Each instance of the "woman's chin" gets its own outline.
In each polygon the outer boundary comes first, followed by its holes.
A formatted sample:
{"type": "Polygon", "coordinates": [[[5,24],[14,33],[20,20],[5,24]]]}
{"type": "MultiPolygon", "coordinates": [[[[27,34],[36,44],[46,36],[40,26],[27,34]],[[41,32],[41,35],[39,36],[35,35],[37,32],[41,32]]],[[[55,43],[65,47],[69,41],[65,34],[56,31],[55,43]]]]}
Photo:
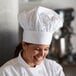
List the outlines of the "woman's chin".
{"type": "Polygon", "coordinates": [[[35,65],[39,65],[43,60],[39,60],[37,61],[34,62],[35,65]]]}

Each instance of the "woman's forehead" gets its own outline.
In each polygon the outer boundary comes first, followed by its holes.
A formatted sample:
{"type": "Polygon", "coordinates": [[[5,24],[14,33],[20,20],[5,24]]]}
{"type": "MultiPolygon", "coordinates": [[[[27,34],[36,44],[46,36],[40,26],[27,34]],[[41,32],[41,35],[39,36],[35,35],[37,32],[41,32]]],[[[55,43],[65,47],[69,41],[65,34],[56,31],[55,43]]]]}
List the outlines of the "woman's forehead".
{"type": "Polygon", "coordinates": [[[31,46],[36,47],[49,47],[51,45],[39,44],[31,44],[31,46]]]}

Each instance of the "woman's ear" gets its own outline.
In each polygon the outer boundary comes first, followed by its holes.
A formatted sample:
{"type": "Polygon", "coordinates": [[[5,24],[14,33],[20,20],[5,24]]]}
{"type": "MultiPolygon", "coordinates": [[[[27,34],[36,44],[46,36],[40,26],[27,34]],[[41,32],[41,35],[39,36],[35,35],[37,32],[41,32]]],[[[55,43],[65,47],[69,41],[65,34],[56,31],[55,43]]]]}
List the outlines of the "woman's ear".
{"type": "Polygon", "coordinates": [[[26,50],[27,45],[26,44],[23,40],[22,42],[22,46],[23,50],[26,50]]]}

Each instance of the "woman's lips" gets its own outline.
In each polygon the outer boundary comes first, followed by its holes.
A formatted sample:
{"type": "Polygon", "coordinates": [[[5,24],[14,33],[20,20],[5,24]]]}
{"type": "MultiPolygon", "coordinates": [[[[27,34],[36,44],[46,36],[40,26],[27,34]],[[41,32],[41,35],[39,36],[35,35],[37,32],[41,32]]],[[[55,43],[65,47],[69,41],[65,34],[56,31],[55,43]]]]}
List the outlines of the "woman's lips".
{"type": "Polygon", "coordinates": [[[38,61],[44,60],[43,59],[43,57],[34,56],[34,58],[38,61]]]}

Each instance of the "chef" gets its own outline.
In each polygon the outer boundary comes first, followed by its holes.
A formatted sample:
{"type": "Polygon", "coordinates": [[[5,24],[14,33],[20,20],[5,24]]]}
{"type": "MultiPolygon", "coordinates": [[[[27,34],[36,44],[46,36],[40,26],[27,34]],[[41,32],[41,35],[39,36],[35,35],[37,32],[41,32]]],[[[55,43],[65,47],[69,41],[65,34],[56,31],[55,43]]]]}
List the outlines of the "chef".
{"type": "Polygon", "coordinates": [[[62,66],[55,61],[50,59],[47,59],[46,56],[47,56],[49,52],[49,48],[51,44],[52,38],[54,33],[58,30],[63,26],[63,19],[53,10],[45,7],[39,6],[37,7],[36,7],[26,12],[25,9],[23,12],[19,13],[18,18],[19,23],[21,27],[23,30],[22,36],[22,40],[18,46],[16,48],[16,55],[18,55],[14,58],[5,63],[2,67],[1,65],[0,72],[0,76],[65,76],[63,70],[62,66]]]}

